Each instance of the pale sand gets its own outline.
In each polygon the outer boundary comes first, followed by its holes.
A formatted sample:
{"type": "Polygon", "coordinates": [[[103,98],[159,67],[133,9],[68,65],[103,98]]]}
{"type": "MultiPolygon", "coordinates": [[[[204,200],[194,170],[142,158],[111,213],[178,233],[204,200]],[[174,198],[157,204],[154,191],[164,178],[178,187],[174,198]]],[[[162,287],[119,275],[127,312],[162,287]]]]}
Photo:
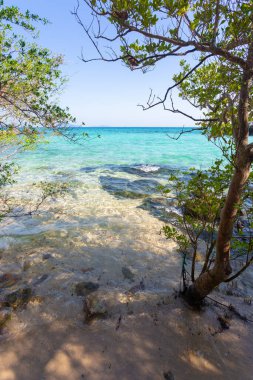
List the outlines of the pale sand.
{"type": "MultiPolygon", "coordinates": [[[[217,316],[226,313],[227,309],[211,306],[199,313],[191,310],[179,299],[174,298],[174,290],[178,290],[181,266],[181,259],[174,244],[165,240],[158,232],[164,224],[137,206],[140,200],[118,200],[101,190],[84,196],[82,190],[76,198],[48,204],[51,214],[12,222],[2,229],[2,246],[1,273],[20,273],[23,277],[13,290],[22,285],[32,286],[37,297],[24,310],[16,311],[0,339],[0,380],[7,380],[155,380],[164,379],[164,373],[172,372],[175,380],[208,379],[251,380],[253,376],[253,324],[243,322],[234,315],[230,321],[230,329],[221,332],[217,316]],[[94,320],[90,325],[84,324],[83,298],[74,295],[74,285],[81,281],[91,281],[99,283],[98,297],[106,297],[108,316],[105,320],[94,320]],[[146,288],[130,298],[124,293],[143,279],[146,288]],[[132,283],[122,275],[122,267],[130,268],[135,277],[132,283]],[[34,285],[42,275],[49,275],[43,282],[34,285]],[[50,253],[50,258],[43,260],[43,253],[50,253]]],[[[241,291],[241,296],[225,296],[223,291],[214,293],[213,297],[227,303],[232,302],[240,311],[253,319],[253,306],[243,303],[243,293],[252,294],[252,272],[248,272],[236,287],[241,291]]]]}
{"type": "Polygon", "coordinates": [[[131,315],[123,314],[120,327],[116,330],[119,313],[103,321],[97,321],[90,325],[76,326],[55,318],[49,323],[37,314],[35,315],[36,321],[27,331],[1,342],[1,353],[0,366],[1,380],[67,380],[88,379],[93,380],[108,379],[141,379],[152,380],[165,379],[163,374],[170,370],[174,375],[174,379],[241,379],[248,380],[252,379],[253,368],[252,357],[252,329],[247,325],[234,319],[229,330],[212,336],[211,333],[218,327],[217,322],[211,312],[206,312],[199,315],[187,309],[179,302],[171,300],[168,305],[150,307],[143,301],[138,306],[139,311],[131,315]]]}

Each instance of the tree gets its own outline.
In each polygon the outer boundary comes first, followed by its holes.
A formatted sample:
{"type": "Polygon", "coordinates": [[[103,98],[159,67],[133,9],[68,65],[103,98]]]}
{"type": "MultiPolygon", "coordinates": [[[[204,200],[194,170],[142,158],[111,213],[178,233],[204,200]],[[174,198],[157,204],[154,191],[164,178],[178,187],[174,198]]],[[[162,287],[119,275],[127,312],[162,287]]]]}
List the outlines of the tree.
{"type": "MultiPolygon", "coordinates": [[[[180,291],[184,295],[188,288],[190,282],[195,283],[196,273],[202,274],[209,270],[215,261],[215,246],[217,238],[217,229],[220,219],[220,213],[224,205],[227,191],[233,170],[233,165],[221,159],[217,159],[211,167],[206,170],[191,168],[187,171],[181,172],[169,176],[169,183],[165,186],[159,186],[165,196],[171,196],[171,189],[174,196],[173,203],[177,200],[178,213],[170,219],[169,224],[164,226],[162,230],[167,239],[173,239],[178,245],[178,250],[183,255],[182,276],[182,285],[180,291]]],[[[253,263],[253,233],[252,229],[253,225],[252,188],[250,185],[253,177],[251,172],[251,177],[243,191],[241,200],[235,220],[231,242],[231,260],[234,264],[234,273],[229,276],[225,280],[226,283],[233,281],[245,271],[253,263]]]]}
{"type": "Polygon", "coordinates": [[[18,144],[23,146],[27,146],[36,142],[37,138],[43,136],[47,129],[56,130],[76,120],[70,114],[68,109],[64,109],[58,106],[55,100],[55,95],[61,88],[65,81],[60,72],[60,66],[63,60],[62,56],[53,56],[48,49],[41,48],[35,42],[30,43],[25,40],[24,36],[18,34],[19,30],[29,32],[34,39],[36,36],[35,22],[47,23],[47,21],[36,15],[30,14],[28,10],[24,15],[17,7],[7,7],[2,4],[0,11],[0,42],[1,46],[0,57],[0,106],[1,110],[0,121],[0,126],[1,134],[4,139],[8,136],[16,137],[18,144]]]}
{"type": "Polygon", "coordinates": [[[93,44],[98,56],[90,59],[82,57],[85,62],[99,60],[110,62],[123,61],[131,70],[140,69],[145,71],[155,66],[160,60],[172,57],[186,57],[180,63],[181,71],[173,77],[175,83],[169,87],[162,98],[158,98],[151,93],[148,102],[142,109],[149,109],[158,105],[163,105],[164,109],[190,117],[202,130],[205,135],[222,149],[224,154],[234,167],[220,217],[215,252],[215,260],[212,267],[200,274],[187,290],[187,297],[190,302],[199,302],[217,286],[231,275],[230,254],[232,233],[235,220],[242,197],[242,193],[249,178],[251,164],[253,160],[253,144],[249,142],[249,121],[252,117],[253,39],[253,0],[128,0],[83,0],[91,11],[93,22],[87,27],[81,18],[79,2],[73,13],[93,44]],[[197,118],[175,107],[171,94],[173,88],[178,88],[180,96],[201,111],[201,117],[197,118]],[[109,44],[109,48],[102,48],[101,42],[109,44]]]}
{"type": "MultiPolygon", "coordinates": [[[[50,51],[37,45],[34,41],[37,35],[36,23],[46,24],[48,21],[27,11],[23,13],[15,6],[6,6],[1,0],[0,7],[0,135],[1,160],[0,165],[0,217],[17,215],[13,211],[15,204],[4,190],[6,186],[13,183],[17,167],[11,161],[16,152],[32,148],[50,132],[60,134],[74,141],[76,136],[64,127],[75,121],[67,109],[63,109],[57,104],[55,96],[61,88],[65,81],[60,72],[60,66],[63,60],[62,56],[53,56],[50,51]],[[23,37],[25,32],[28,38],[23,37]]],[[[58,186],[42,183],[40,196],[34,206],[34,210],[48,197],[61,193],[66,190],[66,185],[58,186]]]]}

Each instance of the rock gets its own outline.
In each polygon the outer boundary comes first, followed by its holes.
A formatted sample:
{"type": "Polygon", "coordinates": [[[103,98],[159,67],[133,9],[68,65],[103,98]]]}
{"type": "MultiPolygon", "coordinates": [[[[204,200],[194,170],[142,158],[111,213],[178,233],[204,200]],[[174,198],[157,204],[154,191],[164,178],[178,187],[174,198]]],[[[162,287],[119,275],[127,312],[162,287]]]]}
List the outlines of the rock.
{"type": "Polygon", "coordinates": [[[75,288],[75,292],[77,296],[86,296],[93,292],[97,291],[99,287],[99,284],[91,282],[81,282],[77,284],[76,284],[75,288]]]}
{"type": "Polygon", "coordinates": [[[174,173],[174,169],[171,168],[167,166],[163,166],[153,165],[143,164],[145,165],[125,166],[121,166],[116,170],[121,171],[122,171],[127,173],[137,175],[143,177],[162,177],[167,179],[168,178],[170,174],[174,173]]]}
{"type": "Polygon", "coordinates": [[[87,173],[91,173],[96,171],[98,168],[97,166],[92,166],[90,167],[84,167],[80,168],[80,171],[87,173]]]}
{"type": "Polygon", "coordinates": [[[11,319],[11,314],[10,310],[0,310],[0,331],[2,330],[5,325],[6,325],[7,321],[11,319]]]}
{"type": "Polygon", "coordinates": [[[42,260],[47,260],[53,257],[51,254],[47,253],[45,253],[44,255],[43,253],[42,260]]]}
{"type": "Polygon", "coordinates": [[[134,281],[134,277],[135,277],[133,272],[128,268],[126,267],[122,267],[122,273],[125,279],[127,279],[131,281],[132,282],[134,281]]]}
{"type": "Polygon", "coordinates": [[[5,306],[10,307],[11,307],[15,310],[20,308],[24,308],[28,303],[30,300],[32,296],[32,289],[29,287],[25,287],[27,288],[22,288],[17,290],[17,291],[7,294],[4,298],[4,300],[5,306]]]}
{"type": "Polygon", "coordinates": [[[10,287],[16,284],[21,278],[21,276],[16,274],[7,273],[0,275],[0,288],[5,288],[10,287]]]}
{"type": "Polygon", "coordinates": [[[165,222],[172,221],[177,224],[178,217],[183,215],[182,214],[181,210],[177,207],[177,203],[176,199],[172,198],[154,197],[156,198],[146,198],[143,202],[139,207],[142,209],[146,210],[152,215],[161,220],[165,222]]]}
{"type": "Polygon", "coordinates": [[[105,297],[104,297],[100,294],[98,295],[94,294],[90,294],[84,301],[83,307],[84,315],[84,319],[86,323],[88,323],[97,318],[106,318],[108,314],[108,305],[105,297]]]}
{"type": "Polygon", "coordinates": [[[128,180],[129,179],[107,176],[100,176],[100,181],[102,188],[112,194],[118,198],[133,198],[131,199],[139,198],[143,198],[148,196],[156,192],[160,182],[154,180],[144,179],[132,181],[128,180]]]}

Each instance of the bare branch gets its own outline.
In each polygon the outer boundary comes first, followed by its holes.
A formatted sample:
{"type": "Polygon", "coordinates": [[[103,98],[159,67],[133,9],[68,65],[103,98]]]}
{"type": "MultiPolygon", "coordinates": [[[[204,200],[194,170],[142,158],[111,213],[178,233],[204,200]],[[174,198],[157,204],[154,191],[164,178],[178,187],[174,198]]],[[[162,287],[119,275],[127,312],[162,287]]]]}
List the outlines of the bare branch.
{"type": "Polygon", "coordinates": [[[175,140],[179,140],[179,138],[183,135],[187,133],[190,133],[197,130],[203,130],[203,128],[193,128],[185,130],[184,127],[182,129],[176,137],[169,135],[168,133],[166,134],[170,139],[175,140]]]}
{"type": "Polygon", "coordinates": [[[211,53],[210,55],[208,55],[199,61],[200,62],[196,65],[189,71],[177,82],[173,85],[168,88],[165,93],[164,97],[157,102],[151,104],[147,103],[148,106],[146,107],[142,105],[139,105],[144,109],[142,110],[146,110],[154,107],[160,104],[164,104],[171,90],[177,87],[182,83],[195,71],[209,58],[213,56],[211,53]]]}
{"type": "Polygon", "coordinates": [[[219,120],[220,119],[208,118],[196,118],[178,109],[175,109],[173,99],[171,95],[170,96],[170,97],[172,108],[170,109],[165,106],[165,104],[163,104],[165,110],[169,111],[173,113],[178,113],[191,119],[196,122],[215,122],[219,120]]]}

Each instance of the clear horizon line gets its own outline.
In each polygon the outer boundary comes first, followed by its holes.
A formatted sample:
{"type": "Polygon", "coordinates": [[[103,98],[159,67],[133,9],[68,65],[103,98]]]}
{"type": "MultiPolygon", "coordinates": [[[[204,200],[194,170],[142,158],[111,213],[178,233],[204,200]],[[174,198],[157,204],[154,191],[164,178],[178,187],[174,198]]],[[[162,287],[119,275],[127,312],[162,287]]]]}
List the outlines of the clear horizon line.
{"type": "Polygon", "coordinates": [[[93,126],[87,125],[82,125],[74,124],[71,126],[75,127],[88,128],[172,128],[183,129],[187,129],[192,128],[199,129],[199,127],[193,126],[182,127],[178,126],[141,126],[119,126],[101,125],[97,125],[93,126]]]}

